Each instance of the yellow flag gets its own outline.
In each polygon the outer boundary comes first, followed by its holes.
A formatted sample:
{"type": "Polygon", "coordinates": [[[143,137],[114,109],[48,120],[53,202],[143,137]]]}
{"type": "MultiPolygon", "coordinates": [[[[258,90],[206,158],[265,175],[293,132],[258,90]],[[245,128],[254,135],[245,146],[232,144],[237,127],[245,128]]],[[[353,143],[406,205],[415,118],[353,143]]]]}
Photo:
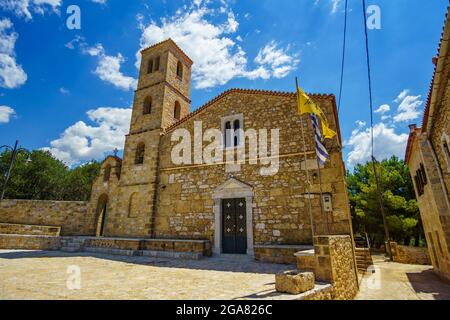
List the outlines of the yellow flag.
{"type": "Polygon", "coordinates": [[[301,88],[297,86],[298,106],[298,111],[300,115],[307,114],[307,113],[311,114],[315,114],[321,119],[322,134],[325,139],[331,139],[337,134],[329,126],[328,120],[323,112],[319,106],[311,100],[301,88]]]}

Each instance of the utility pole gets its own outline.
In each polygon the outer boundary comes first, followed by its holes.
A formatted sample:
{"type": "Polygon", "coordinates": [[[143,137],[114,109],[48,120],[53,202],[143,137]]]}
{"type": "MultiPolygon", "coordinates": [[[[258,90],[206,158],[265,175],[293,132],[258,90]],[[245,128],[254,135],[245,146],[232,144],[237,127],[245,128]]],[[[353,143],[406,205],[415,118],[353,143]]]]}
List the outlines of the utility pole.
{"type": "Polygon", "coordinates": [[[12,149],[12,153],[11,158],[9,164],[8,170],[5,176],[5,180],[3,186],[2,185],[2,190],[0,198],[0,200],[1,202],[4,198],[8,181],[10,176],[13,165],[18,151],[17,149],[19,141],[17,140],[16,140],[14,148],[12,148],[8,146],[1,146],[3,147],[10,148],[12,149]]]}
{"type": "Polygon", "coordinates": [[[390,236],[385,213],[384,208],[383,194],[380,185],[380,181],[376,168],[376,161],[375,157],[372,157],[372,162],[375,180],[376,184],[380,210],[382,217],[384,228],[386,242],[386,246],[387,254],[388,254],[391,261],[393,260],[392,255],[390,243],[390,236]]]}

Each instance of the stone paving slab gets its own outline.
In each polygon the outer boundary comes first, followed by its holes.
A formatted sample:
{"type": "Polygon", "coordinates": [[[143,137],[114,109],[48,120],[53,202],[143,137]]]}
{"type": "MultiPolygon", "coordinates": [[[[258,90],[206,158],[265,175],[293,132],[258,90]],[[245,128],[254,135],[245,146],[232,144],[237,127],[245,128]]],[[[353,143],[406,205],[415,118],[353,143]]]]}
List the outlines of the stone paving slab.
{"type": "Polygon", "coordinates": [[[356,298],[359,300],[450,300],[450,284],[443,282],[433,271],[431,266],[403,264],[388,261],[382,256],[374,256],[375,274],[367,274],[363,276],[360,287],[360,291],[356,298]]]}
{"type": "Polygon", "coordinates": [[[219,299],[254,299],[274,290],[275,273],[296,268],[292,265],[280,265],[257,262],[246,256],[224,256],[195,260],[166,259],[149,257],[127,257],[107,255],[96,253],[69,253],[57,251],[32,251],[0,250],[0,299],[192,299],[196,300],[219,299]],[[81,273],[81,290],[71,290],[67,289],[68,270],[69,266],[79,266],[81,273]]]}

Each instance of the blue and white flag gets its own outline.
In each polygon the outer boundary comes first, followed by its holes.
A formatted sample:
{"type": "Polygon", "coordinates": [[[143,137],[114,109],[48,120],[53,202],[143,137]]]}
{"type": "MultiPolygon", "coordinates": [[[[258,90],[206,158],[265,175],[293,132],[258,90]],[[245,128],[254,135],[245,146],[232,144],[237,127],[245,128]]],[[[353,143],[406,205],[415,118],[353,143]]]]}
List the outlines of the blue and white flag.
{"type": "Polygon", "coordinates": [[[319,122],[317,117],[315,114],[311,114],[311,119],[313,127],[315,139],[315,147],[317,156],[319,161],[321,165],[324,165],[327,160],[329,159],[329,155],[324,145],[323,146],[322,134],[321,134],[319,122]]]}

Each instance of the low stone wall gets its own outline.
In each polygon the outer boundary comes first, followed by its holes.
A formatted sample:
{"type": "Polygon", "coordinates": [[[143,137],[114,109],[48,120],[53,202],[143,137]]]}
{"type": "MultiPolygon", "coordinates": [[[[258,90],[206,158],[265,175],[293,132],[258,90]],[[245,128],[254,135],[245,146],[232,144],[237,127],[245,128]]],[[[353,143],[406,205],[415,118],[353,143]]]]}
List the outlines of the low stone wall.
{"type": "Polygon", "coordinates": [[[407,264],[431,265],[431,262],[428,250],[426,247],[415,247],[399,245],[395,242],[391,242],[390,245],[391,245],[392,257],[394,262],[402,263],[407,264]]]}
{"type": "Polygon", "coordinates": [[[11,234],[34,235],[39,235],[56,236],[60,236],[60,227],[54,226],[44,226],[30,225],[16,224],[0,223],[0,234],[11,234]]]}
{"type": "Polygon", "coordinates": [[[265,262],[285,264],[296,264],[296,259],[295,255],[297,252],[307,250],[312,248],[312,246],[298,245],[254,245],[254,251],[255,259],[259,261],[265,262]]]}
{"type": "Polygon", "coordinates": [[[333,300],[348,300],[353,299],[359,290],[357,274],[353,250],[353,243],[350,236],[335,236],[315,236],[315,250],[316,262],[315,275],[317,280],[331,282],[333,286],[333,300]]]}
{"type": "Polygon", "coordinates": [[[60,247],[60,237],[56,236],[25,235],[5,234],[0,234],[0,249],[13,249],[36,250],[58,250],[60,247]]]}
{"type": "Polygon", "coordinates": [[[75,201],[48,201],[26,200],[4,200],[0,202],[0,223],[32,225],[53,226],[61,227],[60,235],[95,235],[95,217],[88,212],[88,203],[75,201]]]}
{"type": "Polygon", "coordinates": [[[189,240],[167,239],[129,239],[107,238],[87,238],[84,242],[84,248],[96,248],[131,251],[164,252],[192,253],[201,254],[201,256],[211,256],[212,252],[210,242],[205,240],[189,240]]]}
{"type": "Polygon", "coordinates": [[[316,259],[314,249],[302,251],[295,253],[295,254],[297,265],[297,269],[304,271],[308,271],[315,272],[316,266],[316,259]]]}

